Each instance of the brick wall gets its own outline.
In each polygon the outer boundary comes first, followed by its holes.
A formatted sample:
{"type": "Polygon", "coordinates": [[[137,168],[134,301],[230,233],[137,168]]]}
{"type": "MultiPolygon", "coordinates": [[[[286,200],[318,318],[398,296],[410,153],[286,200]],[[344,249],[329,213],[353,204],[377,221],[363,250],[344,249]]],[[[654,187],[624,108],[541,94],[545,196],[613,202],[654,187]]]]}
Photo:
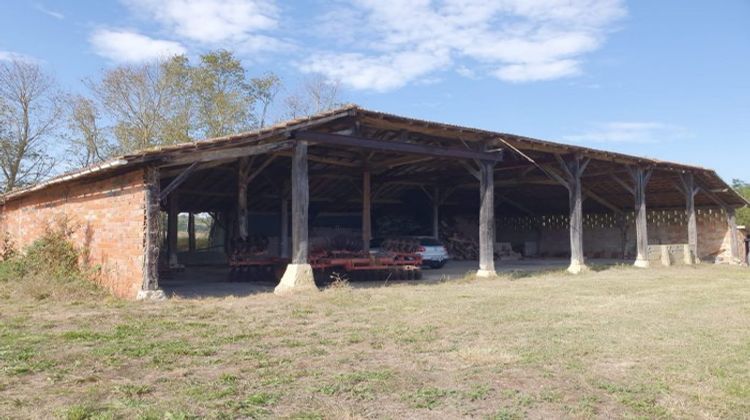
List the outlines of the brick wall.
{"type": "Polygon", "coordinates": [[[74,241],[81,249],[86,248],[90,251],[89,263],[102,268],[97,280],[117,297],[134,298],[144,283],[144,232],[147,196],[145,170],[138,169],[124,174],[93,182],[78,182],[52,186],[9,201],[4,204],[0,221],[0,232],[6,232],[12,237],[19,249],[26,247],[42,234],[46,225],[66,216],[77,228],[74,234],[74,241]]]}
{"type": "MultiPolygon", "coordinates": [[[[527,241],[537,241],[539,255],[553,257],[569,256],[569,239],[568,218],[564,215],[544,216],[536,220],[529,217],[498,218],[497,241],[521,244],[527,241]]],[[[584,236],[583,240],[584,252],[587,257],[606,258],[617,258],[621,255],[624,241],[626,257],[635,259],[635,230],[632,212],[626,216],[624,233],[614,215],[584,214],[584,236]]],[[[698,255],[704,260],[722,262],[729,261],[730,253],[730,233],[724,212],[717,209],[698,209],[697,214],[698,240],[698,255]]],[[[674,244],[687,243],[687,223],[684,211],[674,210],[648,211],[648,228],[649,244],[674,244]]]]}

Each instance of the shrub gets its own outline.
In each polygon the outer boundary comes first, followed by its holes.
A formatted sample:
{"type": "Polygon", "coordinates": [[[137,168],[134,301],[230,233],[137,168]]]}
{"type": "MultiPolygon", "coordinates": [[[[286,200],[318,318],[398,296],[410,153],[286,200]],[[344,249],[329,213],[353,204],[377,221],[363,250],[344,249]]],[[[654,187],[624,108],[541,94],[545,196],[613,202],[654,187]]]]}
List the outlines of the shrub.
{"type": "Polygon", "coordinates": [[[71,228],[66,218],[57,223],[47,225],[42,236],[33,242],[26,250],[24,257],[24,266],[30,273],[41,274],[46,274],[56,278],[75,278],[80,276],[81,272],[79,265],[79,252],[70,239],[75,230],[71,228]]]}
{"type": "Polygon", "coordinates": [[[0,258],[3,262],[14,258],[17,254],[16,246],[13,240],[8,232],[5,232],[2,240],[2,244],[0,250],[0,258]]]}
{"type": "Polygon", "coordinates": [[[76,228],[67,217],[61,217],[46,226],[42,235],[26,248],[23,253],[16,252],[9,239],[3,241],[2,255],[3,260],[0,264],[0,283],[4,283],[7,290],[0,294],[4,296],[19,295],[41,300],[51,297],[70,299],[98,293],[98,289],[93,282],[87,280],[87,274],[79,264],[81,254],[71,240],[76,228]]]}

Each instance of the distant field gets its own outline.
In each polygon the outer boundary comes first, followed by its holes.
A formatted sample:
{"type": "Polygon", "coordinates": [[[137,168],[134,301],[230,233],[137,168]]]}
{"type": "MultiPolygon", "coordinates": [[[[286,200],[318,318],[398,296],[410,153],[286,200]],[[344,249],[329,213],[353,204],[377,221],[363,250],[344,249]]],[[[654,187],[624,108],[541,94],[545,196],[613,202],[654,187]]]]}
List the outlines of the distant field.
{"type": "Polygon", "coordinates": [[[281,298],[268,294],[237,298],[142,303],[90,298],[71,302],[12,298],[15,284],[0,283],[0,417],[127,418],[258,417],[307,418],[555,418],[559,417],[750,418],[750,269],[704,265],[697,268],[614,268],[575,277],[558,272],[522,277],[366,288],[337,288],[310,295],[281,298]]]}

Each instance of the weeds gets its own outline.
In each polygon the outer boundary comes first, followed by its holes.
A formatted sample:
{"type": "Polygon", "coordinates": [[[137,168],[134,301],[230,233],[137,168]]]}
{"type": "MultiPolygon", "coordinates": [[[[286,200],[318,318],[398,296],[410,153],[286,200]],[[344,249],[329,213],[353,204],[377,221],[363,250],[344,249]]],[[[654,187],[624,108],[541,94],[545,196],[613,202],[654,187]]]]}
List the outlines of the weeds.
{"type": "Polygon", "coordinates": [[[0,251],[2,258],[0,265],[0,295],[7,298],[24,296],[39,300],[54,298],[70,300],[101,294],[95,284],[90,280],[87,272],[81,265],[81,251],[74,246],[72,237],[78,227],[66,217],[61,217],[46,225],[42,235],[28,246],[23,252],[16,251],[15,244],[9,239],[8,234],[4,237],[0,251]]]}

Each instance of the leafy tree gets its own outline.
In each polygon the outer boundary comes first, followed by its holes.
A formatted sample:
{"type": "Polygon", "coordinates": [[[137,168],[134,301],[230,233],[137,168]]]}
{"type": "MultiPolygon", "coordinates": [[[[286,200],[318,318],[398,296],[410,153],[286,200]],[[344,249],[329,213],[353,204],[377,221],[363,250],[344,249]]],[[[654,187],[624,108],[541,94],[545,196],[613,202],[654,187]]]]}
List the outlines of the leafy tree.
{"type": "MultiPolygon", "coordinates": [[[[169,59],[141,65],[126,65],[107,70],[98,82],[88,82],[96,100],[95,109],[102,109],[104,119],[112,124],[111,131],[118,152],[124,153],[164,144],[182,143],[201,138],[222,136],[254,128],[265,123],[272,103],[280,87],[280,80],[276,75],[269,73],[257,78],[250,78],[241,62],[225,49],[203,54],[198,65],[193,66],[185,55],[178,55],[169,59]]],[[[80,121],[73,121],[74,131],[80,131],[80,121]]]]}
{"type": "Polygon", "coordinates": [[[0,63],[0,128],[0,172],[2,188],[6,191],[38,182],[52,172],[54,161],[47,151],[48,142],[56,132],[62,111],[60,95],[52,78],[42,70],[37,63],[19,60],[12,60],[0,63]]]}
{"type": "MultiPolygon", "coordinates": [[[[750,200],[750,183],[737,179],[732,180],[732,185],[735,190],[746,199],[750,200]]],[[[736,211],[737,223],[740,225],[750,226],[750,208],[744,207],[736,211]]]]}
{"type": "Polygon", "coordinates": [[[163,82],[165,86],[166,95],[163,126],[160,135],[163,143],[182,143],[190,141],[199,135],[198,130],[197,113],[195,102],[195,95],[193,87],[194,69],[190,66],[188,58],[182,54],[161,63],[163,82]]]}
{"type": "Polygon", "coordinates": [[[257,119],[252,111],[254,104],[254,98],[246,72],[240,61],[227,50],[218,50],[200,56],[201,64],[194,69],[193,87],[198,103],[198,123],[205,137],[217,137],[250,129],[257,125],[257,119]]]}
{"type": "Polygon", "coordinates": [[[285,114],[288,118],[297,118],[312,115],[329,110],[341,105],[341,101],[340,82],[329,80],[320,75],[316,75],[304,79],[297,91],[285,98],[284,103],[286,111],[285,114]]]}
{"type": "Polygon", "coordinates": [[[68,111],[67,122],[68,130],[65,136],[69,143],[69,155],[76,165],[87,166],[104,161],[113,153],[113,147],[101,125],[100,112],[95,102],[88,98],[78,95],[67,98],[68,111]]]}
{"type": "Polygon", "coordinates": [[[266,125],[266,121],[270,112],[270,108],[281,87],[281,81],[279,77],[272,73],[266,73],[265,75],[252,79],[250,83],[251,93],[256,103],[256,118],[261,129],[266,125]]]}
{"type": "Polygon", "coordinates": [[[169,92],[161,63],[154,63],[142,65],[124,65],[106,71],[100,81],[94,82],[89,82],[89,86],[103,109],[113,122],[112,130],[120,152],[125,152],[143,149],[168,142],[162,135],[162,131],[169,106],[167,99],[169,92]]]}

